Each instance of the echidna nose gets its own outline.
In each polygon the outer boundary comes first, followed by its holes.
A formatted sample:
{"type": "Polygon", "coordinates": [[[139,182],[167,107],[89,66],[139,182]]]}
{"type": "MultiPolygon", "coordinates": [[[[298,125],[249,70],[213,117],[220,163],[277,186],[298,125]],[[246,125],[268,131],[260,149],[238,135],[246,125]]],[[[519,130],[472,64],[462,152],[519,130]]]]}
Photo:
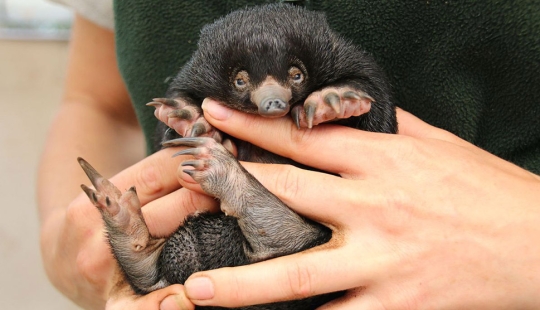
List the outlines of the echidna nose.
{"type": "Polygon", "coordinates": [[[259,107],[259,114],[266,117],[279,117],[285,115],[289,112],[289,104],[281,99],[277,98],[265,98],[261,103],[259,107]]]}

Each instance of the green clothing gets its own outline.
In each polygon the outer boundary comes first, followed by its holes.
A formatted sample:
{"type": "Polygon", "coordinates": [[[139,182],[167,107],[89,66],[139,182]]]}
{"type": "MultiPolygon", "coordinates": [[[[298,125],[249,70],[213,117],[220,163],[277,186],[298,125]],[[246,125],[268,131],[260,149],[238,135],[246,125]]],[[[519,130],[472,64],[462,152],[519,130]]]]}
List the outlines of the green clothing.
{"type": "MultiPolygon", "coordinates": [[[[411,112],[430,124],[450,131],[488,151],[540,175],[540,1],[455,1],[451,0],[403,1],[371,0],[341,1],[308,0],[303,2],[307,8],[326,12],[329,23],[335,30],[373,54],[390,79],[397,105],[411,112]]],[[[156,123],[152,109],[143,105],[153,98],[163,96],[170,80],[195,49],[200,27],[233,10],[254,3],[258,4],[277,1],[208,0],[196,1],[131,0],[115,2],[117,49],[120,69],[127,85],[146,136],[150,139],[156,123]]]]}

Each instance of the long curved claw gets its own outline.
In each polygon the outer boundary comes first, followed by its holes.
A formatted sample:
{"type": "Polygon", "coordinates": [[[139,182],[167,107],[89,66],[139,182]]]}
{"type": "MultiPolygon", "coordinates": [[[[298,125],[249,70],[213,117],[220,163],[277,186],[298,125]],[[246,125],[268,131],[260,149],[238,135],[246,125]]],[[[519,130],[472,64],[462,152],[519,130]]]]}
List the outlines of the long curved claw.
{"type": "Polygon", "coordinates": [[[177,109],[179,110],[174,110],[166,115],[171,118],[177,118],[185,120],[189,120],[193,119],[193,115],[192,114],[189,110],[185,109],[177,109]]]}
{"type": "Polygon", "coordinates": [[[166,98],[154,98],[153,101],[159,103],[172,107],[177,107],[179,106],[178,101],[177,103],[174,99],[166,98]]]}
{"type": "Polygon", "coordinates": [[[206,133],[207,132],[206,128],[203,124],[199,123],[195,123],[192,128],[190,135],[190,137],[198,137],[206,133]]]}
{"type": "Polygon", "coordinates": [[[163,142],[162,145],[166,147],[177,146],[184,146],[197,147],[204,144],[207,139],[211,139],[212,138],[204,137],[187,137],[185,138],[179,138],[163,142]]]}
{"type": "Polygon", "coordinates": [[[201,154],[201,150],[197,148],[190,148],[178,152],[172,155],[174,156],[171,157],[175,157],[183,155],[193,155],[195,156],[201,154]]]}
{"type": "Polygon", "coordinates": [[[298,129],[300,129],[300,112],[301,106],[298,105],[294,107],[293,108],[291,111],[291,117],[292,117],[295,124],[298,129]]]}
{"type": "Polygon", "coordinates": [[[85,173],[88,177],[91,182],[98,191],[107,191],[109,194],[113,194],[119,196],[121,195],[121,192],[117,189],[115,185],[98,173],[95,168],[92,167],[87,161],[80,157],[77,159],[80,165],[85,173]]]}
{"type": "Polygon", "coordinates": [[[376,101],[372,98],[372,97],[362,91],[360,94],[354,91],[347,91],[342,94],[342,97],[345,99],[350,99],[354,100],[367,99],[372,102],[376,101]]]}
{"type": "Polygon", "coordinates": [[[185,173],[192,177],[193,177],[196,172],[196,170],[188,169],[183,169],[185,170],[181,170],[185,173]]]}
{"type": "Polygon", "coordinates": [[[105,212],[111,216],[115,216],[120,210],[119,202],[125,195],[122,194],[115,185],[100,174],[86,161],[82,158],[77,158],[80,165],[96,189],[90,188],[82,183],[81,187],[90,200],[101,212],[105,212]]]}
{"type": "Polygon", "coordinates": [[[330,92],[323,98],[324,102],[328,105],[338,114],[340,113],[340,99],[339,95],[333,92],[330,92]]]}
{"type": "MultiPolygon", "coordinates": [[[[344,99],[352,99],[357,100],[361,99],[361,96],[357,93],[353,91],[348,91],[342,94],[342,95],[344,99]]],[[[368,97],[370,96],[365,95],[368,97]]]]}
{"type": "Polygon", "coordinates": [[[83,184],[81,184],[81,187],[86,194],[89,198],[91,201],[91,202],[95,204],[98,201],[96,193],[94,190],[83,184]]]}
{"type": "Polygon", "coordinates": [[[153,101],[148,103],[147,102],[146,106],[150,106],[156,108],[160,107],[161,105],[162,107],[162,103],[157,102],[153,101]]]}
{"type": "Polygon", "coordinates": [[[99,179],[103,179],[103,175],[102,177],[87,161],[80,157],[78,157],[77,160],[85,173],[96,189],[97,188],[98,188],[99,183],[97,182],[99,179]]]}
{"type": "Polygon", "coordinates": [[[306,120],[309,128],[311,129],[313,126],[313,122],[317,106],[317,103],[312,101],[308,101],[304,106],[304,108],[306,115],[306,120]]]}
{"type": "Polygon", "coordinates": [[[201,160],[188,160],[181,163],[181,166],[190,166],[195,168],[196,169],[201,169],[205,166],[203,161],[201,160]]]}

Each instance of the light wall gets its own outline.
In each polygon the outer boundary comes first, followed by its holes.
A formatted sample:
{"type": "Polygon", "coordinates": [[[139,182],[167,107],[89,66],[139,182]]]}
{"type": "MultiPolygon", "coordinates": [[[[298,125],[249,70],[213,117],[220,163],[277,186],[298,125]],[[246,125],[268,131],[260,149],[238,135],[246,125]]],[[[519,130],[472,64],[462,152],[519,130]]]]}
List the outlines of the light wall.
{"type": "Polygon", "coordinates": [[[48,281],[42,267],[39,248],[39,228],[35,195],[35,181],[37,165],[48,127],[60,102],[64,74],[67,57],[67,42],[41,41],[18,41],[0,40],[0,140],[0,196],[2,202],[0,208],[0,309],[21,309],[68,310],[79,309],[57,292],[48,281]]]}

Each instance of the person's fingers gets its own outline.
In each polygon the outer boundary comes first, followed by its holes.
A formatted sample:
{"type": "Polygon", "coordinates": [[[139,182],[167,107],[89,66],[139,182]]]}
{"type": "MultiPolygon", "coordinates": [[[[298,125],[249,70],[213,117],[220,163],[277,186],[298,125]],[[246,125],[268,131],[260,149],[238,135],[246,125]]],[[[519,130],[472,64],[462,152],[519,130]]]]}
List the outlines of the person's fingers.
{"type": "MultiPolygon", "coordinates": [[[[379,183],[376,187],[373,180],[351,180],[324,173],[302,169],[291,165],[263,164],[259,163],[244,162],[240,163],[267,189],[287,205],[299,213],[314,220],[333,227],[340,227],[348,218],[352,212],[357,211],[360,204],[366,209],[373,207],[377,208],[384,207],[388,202],[387,188],[379,183]],[[334,208],[327,208],[329,201],[333,201],[334,208]],[[337,191],[343,193],[338,197],[334,196],[337,191]],[[361,181],[362,187],[357,183],[361,181]]],[[[161,212],[147,222],[150,227],[153,222],[163,226],[157,229],[166,233],[187,215],[197,210],[217,210],[217,201],[213,198],[192,191],[187,188],[182,189],[150,203],[142,209],[147,219],[146,208],[155,206],[160,208],[164,205],[175,205],[174,209],[177,214],[161,212]]],[[[189,188],[200,188],[199,184],[191,184],[189,188]]]]}
{"type": "MultiPolygon", "coordinates": [[[[205,195],[181,188],[177,171],[180,164],[187,156],[172,157],[180,148],[169,148],[160,151],[127,168],[111,178],[110,181],[121,191],[135,185],[146,223],[152,235],[157,236],[167,236],[174,231],[187,215],[199,210],[215,210],[216,206],[215,200],[205,195]]],[[[100,167],[95,167],[98,171],[100,167]]]]}
{"type": "MultiPolygon", "coordinates": [[[[159,310],[195,310],[195,305],[189,300],[185,294],[184,287],[181,285],[175,284],[177,285],[172,285],[173,288],[170,286],[165,288],[158,291],[159,293],[152,297],[154,299],[160,303],[159,310]]],[[[148,308],[140,308],[143,309],[150,309],[148,308]]],[[[157,293],[153,292],[149,294],[157,293]]]]}
{"type": "Polygon", "coordinates": [[[218,201],[211,197],[185,188],[182,188],[169,194],[152,201],[147,204],[141,209],[146,223],[152,236],[157,237],[164,237],[168,236],[178,228],[183,222],[187,215],[195,213],[197,211],[218,211],[218,201]]]}
{"type": "Polygon", "coordinates": [[[143,296],[135,296],[131,294],[127,295],[116,296],[108,300],[106,307],[107,310],[121,310],[125,309],[156,310],[194,310],[196,306],[185,296],[183,285],[176,284],[150,293],[143,296]]]}
{"type": "MultiPolygon", "coordinates": [[[[363,163],[362,167],[368,167],[371,161],[387,153],[389,146],[389,141],[398,142],[393,135],[361,131],[346,127],[329,125],[317,126],[310,130],[304,129],[297,129],[289,118],[271,119],[250,115],[229,109],[211,99],[206,99],[203,103],[203,109],[209,122],[220,129],[236,137],[272,151],[278,154],[308,165],[327,171],[337,173],[343,173],[343,162],[348,159],[341,156],[344,150],[357,154],[356,159],[363,163]]],[[[398,108],[397,112],[399,131],[399,135],[417,138],[437,139],[463,146],[472,146],[468,142],[444,130],[431,126],[408,112],[398,108]]],[[[406,140],[400,139],[401,143],[406,140]]]]}
{"type": "Polygon", "coordinates": [[[468,142],[462,139],[447,131],[433,126],[423,121],[417,117],[410,113],[399,108],[397,108],[396,113],[397,113],[398,125],[399,129],[398,130],[399,134],[413,137],[420,138],[436,139],[445,141],[464,146],[471,146],[468,142]]]}
{"type": "Polygon", "coordinates": [[[515,169],[515,165],[512,163],[491,155],[491,154],[481,148],[475,146],[471,143],[447,131],[430,125],[426,123],[410,113],[398,108],[397,112],[399,127],[399,133],[403,135],[419,138],[434,139],[444,141],[464,148],[482,157],[482,161],[488,162],[507,172],[518,176],[522,176],[529,173],[527,171],[520,169],[515,169]]]}
{"type": "MultiPolygon", "coordinates": [[[[168,296],[161,302],[159,310],[191,310],[195,309],[195,305],[184,295],[186,294],[178,294],[174,295],[170,295],[168,296]]],[[[143,308],[146,309],[148,308],[143,308]]]]}
{"type": "Polygon", "coordinates": [[[437,128],[430,125],[426,123],[412,114],[400,108],[397,108],[396,111],[398,123],[398,130],[399,134],[401,134],[418,137],[424,137],[433,135],[433,131],[437,128]]]}
{"type": "Polygon", "coordinates": [[[351,212],[358,211],[359,206],[366,208],[378,208],[386,206],[388,202],[386,193],[387,189],[381,184],[375,185],[373,180],[350,180],[336,176],[314,171],[305,170],[291,165],[261,164],[257,163],[243,162],[242,165],[266,188],[287,205],[299,213],[314,220],[331,226],[340,227],[350,216],[351,212]],[[334,196],[336,192],[343,193],[338,197],[334,196]],[[330,201],[334,207],[328,208],[330,201]],[[360,181],[363,186],[358,186],[360,181]]]}
{"type": "Polygon", "coordinates": [[[328,124],[323,126],[317,126],[312,129],[298,129],[288,117],[275,119],[271,119],[243,113],[229,109],[210,99],[205,99],[203,106],[206,118],[215,127],[235,137],[272,151],[272,152],[310,166],[326,171],[340,174],[361,173],[357,171],[342,171],[347,167],[352,166],[342,164],[349,159],[351,153],[355,153],[355,159],[359,162],[355,169],[360,169],[372,165],[372,160],[382,155],[387,154],[388,146],[385,141],[394,139],[393,135],[379,133],[367,132],[346,127],[328,124]]]}
{"type": "MultiPolygon", "coordinates": [[[[187,157],[173,158],[172,155],[180,149],[176,148],[171,148],[159,151],[154,154],[149,156],[132,166],[127,168],[110,179],[111,182],[122,191],[133,186],[137,188],[137,194],[142,205],[165,195],[179,188],[180,188],[176,172],[178,165],[187,157]]],[[[95,167],[98,172],[100,167],[95,167]]]]}
{"type": "Polygon", "coordinates": [[[353,254],[342,251],[340,247],[334,248],[331,240],[330,245],[303,252],[266,261],[251,265],[231,268],[224,268],[196,273],[185,282],[185,289],[187,297],[198,306],[217,305],[227,307],[239,307],[249,305],[280,301],[299,299],[360,286],[373,277],[373,272],[380,263],[365,257],[352,259],[347,258],[344,262],[344,257],[353,254]],[[271,290],[257,290],[256,287],[271,287],[271,290]],[[328,281],[328,279],[340,279],[340,281],[328,281]]]}

